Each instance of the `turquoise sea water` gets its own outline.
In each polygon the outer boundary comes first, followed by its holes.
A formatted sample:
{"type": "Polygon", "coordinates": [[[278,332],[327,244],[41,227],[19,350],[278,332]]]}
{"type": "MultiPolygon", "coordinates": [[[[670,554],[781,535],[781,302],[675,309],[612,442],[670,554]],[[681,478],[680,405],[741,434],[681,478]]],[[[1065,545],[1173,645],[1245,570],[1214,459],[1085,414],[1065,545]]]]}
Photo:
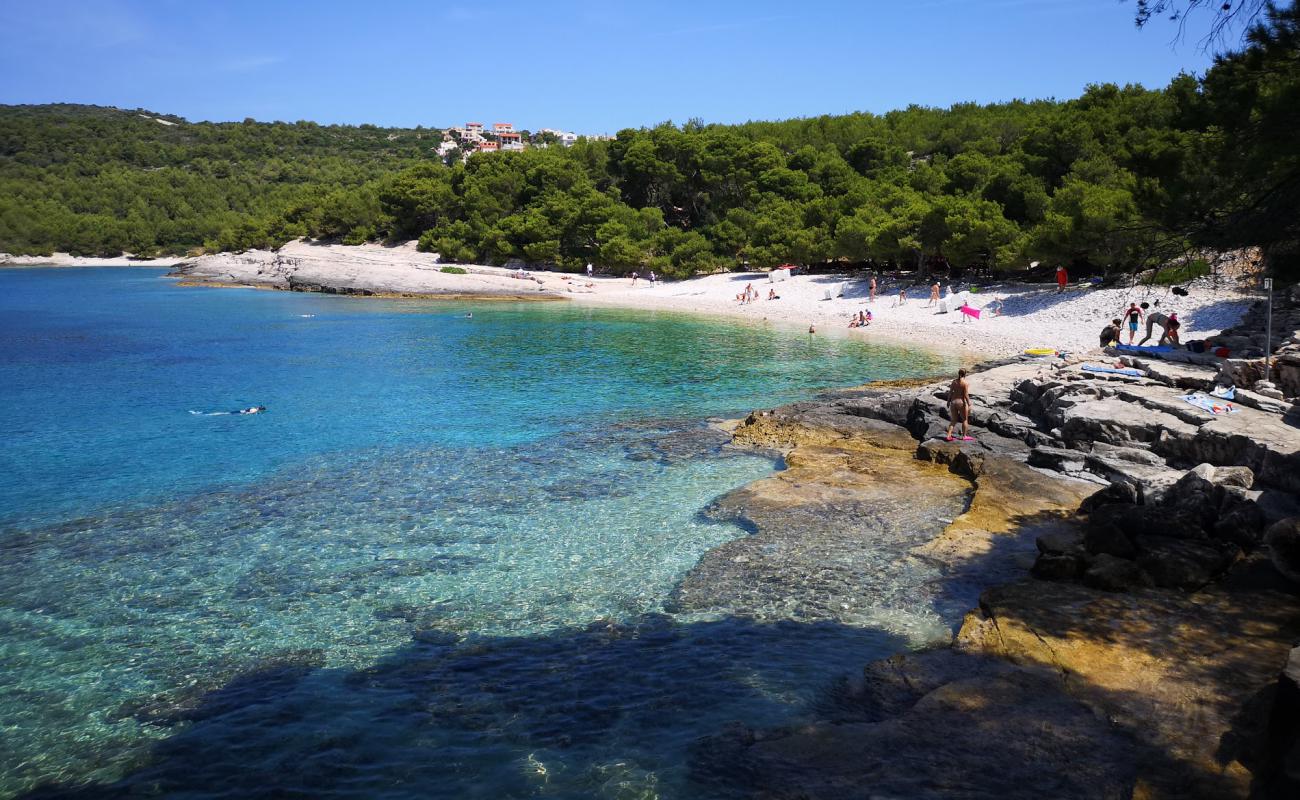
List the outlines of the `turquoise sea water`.
{"type": "MultiPolygon", "coordinates": [[[[0,696],[0,796],[73,796],[534,797],[709,797],[726,793],[691,770],[702,740],[734,721],[756,726],[797,722],[833,679],[910,642],[894,629],[673,616],[663,606],[675,584],[707,549],[745,533],[699,513],[717,495],[772,472],[771,460],[726,449],[704,421],[810,396],[822,388],[943,371],[954,366],[937,356],[740,324],[555,304],[436,303],[177,287],[154,269],[31,269],[0,274],[0,696]],[[211,414],[263,404],[265,415],[211,414]]],[[[917,637],[943,624],[923,604],[916,611],[917,637]]]]}

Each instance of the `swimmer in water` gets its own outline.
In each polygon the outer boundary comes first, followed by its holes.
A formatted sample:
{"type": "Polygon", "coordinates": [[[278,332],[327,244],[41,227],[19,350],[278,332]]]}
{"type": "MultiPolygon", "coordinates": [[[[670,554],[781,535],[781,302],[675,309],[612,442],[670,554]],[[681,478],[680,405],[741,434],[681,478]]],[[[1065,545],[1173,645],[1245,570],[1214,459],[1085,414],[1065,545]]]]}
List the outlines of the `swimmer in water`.
{"type": "Polygon", "coordinates": [[[244,409],[242,409],[235,413],[243,415],[261,413],[266,411],[266,407],[262,406],[255,407],[251,407],[244,409]]]}
{"type": "Polygon", "coordinates": [[[465,318],[472,318],[473,316],[472,312],[467,312],[467,315],[466,313],[465,318]]]}

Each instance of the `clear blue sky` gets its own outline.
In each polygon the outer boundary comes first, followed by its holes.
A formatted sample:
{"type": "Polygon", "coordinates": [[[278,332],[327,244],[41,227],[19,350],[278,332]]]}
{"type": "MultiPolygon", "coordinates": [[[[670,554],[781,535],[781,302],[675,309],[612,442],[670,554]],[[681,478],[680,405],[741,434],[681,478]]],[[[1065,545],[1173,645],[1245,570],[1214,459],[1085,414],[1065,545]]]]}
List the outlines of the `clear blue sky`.
{"type": "Polygon", "coordinates": [[[1076,96],[1091,82],[1161,86],[1180,71],[1202,72],[1210,63],[1193,39],[1171,47],[1172,28],[1162,24],[1138,33],[1132,23],[1133,0],[955,0],[786,2],[711,0],[520,2],[514,0],[468,3],[367,0],[0,0],[0,103],[70,102],[145,108],[198,120],[274,120],[445,127],[470,121],[510,121],[523,128],[558,127],[591,134],[698,117],[708,122],[736,122],[865,110],[878,113],[909,105],[1076,96]]]}

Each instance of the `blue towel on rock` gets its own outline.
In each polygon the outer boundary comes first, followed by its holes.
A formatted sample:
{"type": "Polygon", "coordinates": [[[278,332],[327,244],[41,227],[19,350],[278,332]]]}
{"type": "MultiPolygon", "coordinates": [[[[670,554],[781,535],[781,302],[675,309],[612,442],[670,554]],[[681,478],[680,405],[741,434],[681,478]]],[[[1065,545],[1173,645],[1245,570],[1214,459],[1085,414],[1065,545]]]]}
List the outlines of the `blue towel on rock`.
{"type": "Polygon", "coordinates": [[[1131,377],[1141,377],[1145,374],[1136,369],[1130,368],[1114,368],[1101,365],[1085,364],[1080,368],[1087,372],[1114,374],[1131,377]]]}

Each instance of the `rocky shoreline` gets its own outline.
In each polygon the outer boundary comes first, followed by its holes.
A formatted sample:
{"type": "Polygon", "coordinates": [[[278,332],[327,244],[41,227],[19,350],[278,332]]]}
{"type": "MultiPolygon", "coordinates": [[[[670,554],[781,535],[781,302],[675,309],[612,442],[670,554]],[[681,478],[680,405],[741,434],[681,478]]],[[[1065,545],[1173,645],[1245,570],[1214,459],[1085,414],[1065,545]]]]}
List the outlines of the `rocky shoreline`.
{"type": "MultiPolygon", "coordinates": [[[[838,693],[817,723],[795,730],[733,730],[702,744],[695,768],[703,780],[722,776],[764,798],[936,797],[1300,797],[1300,405],[1293,405],[1282,357],[1271,375],[1241,383],[1235,412],[1215,415],[1179,398],[1262,370],[1262,361],[1180,365],[1110,353],[1091,358],[1129,366],[1130,374],[1085,371],[1083,359],[1017,360],[987,366],[971,376],[973,444],[944,441],[947,382],[915,388],[872,388],[755,413],[735,429],[735,444],[783,452],[787,470],[722,498],[712,512],[744,523],[754,534],[713,551],[685,578],[674,599],[677,610],[709,610],[728,602],[741,614],[783,593],[796,617],[852,621],[852,603],[828,607],[825,597],[870,593],[874,581],[849,569],[854,541],[833,535],[835,520],[900,495],[935,512],[871,535],[914,536],[913,555],[941,568],[945,587],[930,602],[973,605],[949,643],[873,663],[838,693]],[[805,543],[807,525],[789,524],[796,514],[827,519],[805,543]],[[949,515],[956,503],[956,516],[936,530],[931,520],[949,515]]],[[[1275,338],[1288,358],[1300,352],[1300,303],[1281,308],[1282,324],[1299,323],[1275,338]]],[[[1228,336],[1257,337],[1254,314],[1228,336]]]]}

